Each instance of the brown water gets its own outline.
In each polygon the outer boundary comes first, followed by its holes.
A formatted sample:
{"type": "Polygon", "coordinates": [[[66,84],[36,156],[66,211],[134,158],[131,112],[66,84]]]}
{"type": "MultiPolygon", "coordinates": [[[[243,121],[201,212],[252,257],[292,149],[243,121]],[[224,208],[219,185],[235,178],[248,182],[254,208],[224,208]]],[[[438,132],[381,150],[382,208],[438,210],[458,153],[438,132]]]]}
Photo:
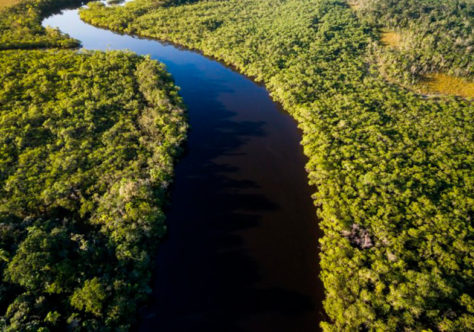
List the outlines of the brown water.
{"type": "Polygon", "coordinates": [[[217,62],[196,53],[156,41],[135,38],[92,27],[81,21],[76,10],[68,10],[44,20],[43,24],[58,27],[71,36],[80,40],[86,49],[129,49],[140,54],[148,54],[165,64],[181,88],[181,94],[188,107],[191,128],[185,154],[176,167],[175,181],[171,194],[171,204],[167,212],[168,236],[158,248],[150,302],[141,310],[137,331],[317,331],[320,317],[323,290],[318,278],[317,238],[318,234],[316,215],[310,196],[317,189],[308,187],[304,166],[306,161],[299,143],[302,138],[295,122],[272,101],[264,88],[217,62]]]}

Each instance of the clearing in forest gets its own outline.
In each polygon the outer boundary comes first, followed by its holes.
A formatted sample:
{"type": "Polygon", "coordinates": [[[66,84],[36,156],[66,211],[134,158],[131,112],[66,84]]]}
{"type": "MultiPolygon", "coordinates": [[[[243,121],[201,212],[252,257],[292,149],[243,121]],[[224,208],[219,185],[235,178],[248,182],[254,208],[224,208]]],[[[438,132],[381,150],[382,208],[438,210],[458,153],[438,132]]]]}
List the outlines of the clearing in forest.
{"type": "Polygon", "coordinates": [[[451,76],[446,74],[441,73],[427,74],[424,79],[417,86],[420,91],[425,94],[438,94],[458,96],[466,98],[474,98],[474,82],[471,82],[463,78],[451,76]]]}
{"type": "Polygon", "coordinates": [[[4,8],[18,3],[21,0],[0,0],[0,10],[4,8]]]}
{"type": "Polygon", "coordinates": [[[387,30],[386,31],[385,29],[381,31],[381,35],[380,37],[381,43],[385,46],[387,46],[395,48],[399,48],[401,44],[401,35],[395,31],[387,30]]]}

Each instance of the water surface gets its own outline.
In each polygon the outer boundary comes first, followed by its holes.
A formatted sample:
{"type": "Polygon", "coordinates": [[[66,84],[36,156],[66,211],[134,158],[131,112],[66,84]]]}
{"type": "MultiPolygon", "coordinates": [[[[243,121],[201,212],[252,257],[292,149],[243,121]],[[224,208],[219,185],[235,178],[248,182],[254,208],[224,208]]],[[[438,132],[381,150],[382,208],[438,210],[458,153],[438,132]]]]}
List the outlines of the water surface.
{"type": "Polygon", "coordinates": [[[185,154],[177,165],[171,196],[171,204],[167,212],[168,236],[158,248],[150,302],[141,312],[137,329],[141,331],[296,331],[301,332],[318,330],[321,309],[322,289],[318,279],[317,238],[318,233],[316,215],[310,196],[315,189],[308,186],[304,165],[306,161],[299,143],[301,136],[294,121],[273,102],[264,88],[221,64],[197,53],[159,42],[122,35],[87,25],[79,19],[77,10],[65,10],[60,14],[49,17],[42,24],[56,27],[81,41],[84,48],[97,50],[116,49],[129,49],[139,54],[148,55],[164,63],[173,76],[187,106],[191,128],[185,154]]]}

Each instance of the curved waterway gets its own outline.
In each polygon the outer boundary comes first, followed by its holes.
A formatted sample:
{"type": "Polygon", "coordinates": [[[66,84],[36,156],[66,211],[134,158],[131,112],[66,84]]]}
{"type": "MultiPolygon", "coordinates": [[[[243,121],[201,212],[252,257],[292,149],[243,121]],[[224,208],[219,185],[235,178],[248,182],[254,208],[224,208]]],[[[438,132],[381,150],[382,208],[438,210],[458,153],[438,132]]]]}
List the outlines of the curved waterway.
{"type": "Polygon", "coordinates": [[[141,39],[118,34],[91,26],[81,21],[76,10],[67,10],[46,19],[42,25],[55,27],[81,41],[84,48],[98,50],[127,49],[163,62],[173,76],[187,107],[191,127],[185,153],[176,166],[170,206],[167,211],[168,235],[158,248],[152,285],[153,292],[150,301],[140,312],[137,331],[264,331],[301,332],[318,330],[323,292],[318,278],[317,237],[318,233],[316,214],[310,195],[316,190],[308,186],[304,166],[306,161],[300,145],[301,135],[294,120],[273,102],[264,88],[221,64],[200,54],[154,40],[141,39]]]}

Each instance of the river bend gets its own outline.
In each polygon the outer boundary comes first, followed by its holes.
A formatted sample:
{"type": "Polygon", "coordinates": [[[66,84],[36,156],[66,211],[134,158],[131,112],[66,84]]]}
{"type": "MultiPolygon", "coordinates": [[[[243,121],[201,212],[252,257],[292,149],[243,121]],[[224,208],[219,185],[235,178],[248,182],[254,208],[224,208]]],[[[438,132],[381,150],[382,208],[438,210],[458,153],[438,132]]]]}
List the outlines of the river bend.
{"type": "Polygon", "coordinates": [[[141,310],[137,329],[141,331],[264,331],[301,332],[317,330],[321,310],[322,288],[318,280],[317,240],[318,234],[316,215],[311,196],[315,189],[308,186],[304,166],[307,161],[300,145],[301,135],[294,120],[273,102],[264,88],[221,64],[200,54],[154,40],[141,39],[114,33],[85,24],[79,18],[77,10],[65,10],[44,20],[42,25],[55,27],[81,41],[84,48],[94,50],[127,49],[163,62],[173,76],[187,107],[191,128],[186,146],[186,152],[177,165],[175,171],[175,182],[171,192],[171,203],[167,212],[168,236],[158,248],[152,285],[153,291],[149,304],[141,310]]]}

